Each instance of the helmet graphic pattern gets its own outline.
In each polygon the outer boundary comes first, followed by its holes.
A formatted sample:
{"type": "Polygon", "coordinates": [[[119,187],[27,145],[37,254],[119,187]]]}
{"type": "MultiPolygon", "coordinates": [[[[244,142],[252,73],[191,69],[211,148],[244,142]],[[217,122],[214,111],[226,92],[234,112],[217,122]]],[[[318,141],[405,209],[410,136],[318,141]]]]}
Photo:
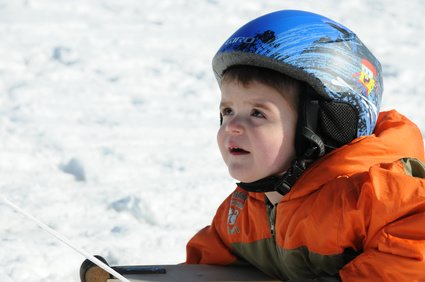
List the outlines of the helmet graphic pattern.
{"type": "Polygon", "coordinates": [[[304,11],[284,10],[265,15],[248,23],[235,32],[221,47],[213,59],[213,68],[219,84],[226,69],[235,65],[249,65],[268,68],[275,70],[310,84],[320,97],[328,101],[347,103],[355,109],[358,118],[357,127],[357,137],[371,134],[375,126],[382,98],[383,86],[380,63],[354,33],[342,25],[323,16],[304,11]]]}

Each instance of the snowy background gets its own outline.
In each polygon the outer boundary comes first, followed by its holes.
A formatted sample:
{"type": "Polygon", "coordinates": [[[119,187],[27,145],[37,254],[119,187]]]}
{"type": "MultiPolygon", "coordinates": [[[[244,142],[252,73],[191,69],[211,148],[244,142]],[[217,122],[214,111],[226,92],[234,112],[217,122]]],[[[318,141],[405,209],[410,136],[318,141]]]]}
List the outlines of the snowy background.
{"type": "MultiPolygon", "coordinates": [[[[218,47],[242,24],[265,13],[281,9],[302,9],[319,13],[341,22],[351,28],[382,62],[384,73],[384,109],[396,108],[414,121],[425,132],[425,113],[424,108],[425,86],[425,5],[423,0],[398,1],[368,0],[345,1],[333,0],[313,1],[191,0],[89,0],[0,0],[0,193],[16,203],[90,252],[104,256],[110,264],[170,264],[184,261],[186,243],[195,232],[209,223],[217,207],[234,187],[216,147],[215,135],[218,127],[218,110],[219,92],[211,70],[211,59],[218,47]]],[[[0,281],[79,281],[78,270],[84,258],[50,236],[7,206],[0,203],[0,281]]]]}

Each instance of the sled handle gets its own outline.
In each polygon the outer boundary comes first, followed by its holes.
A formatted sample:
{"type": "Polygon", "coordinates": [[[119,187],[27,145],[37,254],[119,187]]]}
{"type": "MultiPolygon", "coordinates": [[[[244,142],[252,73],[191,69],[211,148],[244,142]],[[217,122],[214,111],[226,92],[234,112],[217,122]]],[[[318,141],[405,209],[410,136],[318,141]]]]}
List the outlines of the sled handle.
{"type": "MultiPolygon", "coordinates": [[[[81,282],[106,282],[107,279],[112,278],[109,273],[101,269],[95,264],[91,260],[86,259],[82,264],[80,268],[80,276],[81,282]]],[[[162,267],[158,266],[143,266],[135,265],[133,266],[112,266],[111,268],[115,271],[123,275],[140,274],[166,274],[166,269],[162,267]]],[[[105,264],[109,266],[106,260],[102,257],[98,255],[94,256],[105,264]]]]}

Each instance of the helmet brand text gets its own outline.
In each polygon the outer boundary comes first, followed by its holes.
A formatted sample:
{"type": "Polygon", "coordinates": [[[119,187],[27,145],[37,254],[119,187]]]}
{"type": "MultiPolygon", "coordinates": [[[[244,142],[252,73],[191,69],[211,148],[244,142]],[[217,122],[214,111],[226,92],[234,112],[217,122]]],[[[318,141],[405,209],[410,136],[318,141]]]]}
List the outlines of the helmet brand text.
{"type": "Polygon", "coordinates": [[[254,42],[255,40],[255,38],[253,37],[234,37],[229,39],[223,44],[226,45],[238,43],[243,43],[250,44],[254,42]]]}

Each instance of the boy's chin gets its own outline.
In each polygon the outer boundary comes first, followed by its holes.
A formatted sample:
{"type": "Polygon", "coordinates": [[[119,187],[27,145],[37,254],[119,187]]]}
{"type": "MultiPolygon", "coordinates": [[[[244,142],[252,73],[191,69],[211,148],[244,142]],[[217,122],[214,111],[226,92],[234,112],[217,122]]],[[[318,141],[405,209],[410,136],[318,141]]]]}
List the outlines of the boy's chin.
{"type": "Polygon", "coordinates": [[[234,179],[240,182],[247,183],[252,183],[259,180],[265,178],[263,177],[259,177],[255,178],[247,176],[243,177],[244,176],[231,175],[234,179]]]}
{"type": "Polygon", "coordinates": [[[261,172],[257,170],[248,170],[234,166],[235,167],[228,167],[228,171],[231,177],[236,180],[240,182],[247,183],[252,183],[267,177],[274,175],[279,176],[283,174],[285,172],[280,173],[274,173],[271,171],[261,171],[261,172]]]}
{"type": "Polygon", "coordinates": [[[252,183],[258,181],[267,177],[271,177],[273,176],[278,177],[282,176],[285,172],[281,172],[283,173],[267,175],[254,177],[243,175],[230,174],[234,179],[240,182],[247,183],[252,183]]]}

